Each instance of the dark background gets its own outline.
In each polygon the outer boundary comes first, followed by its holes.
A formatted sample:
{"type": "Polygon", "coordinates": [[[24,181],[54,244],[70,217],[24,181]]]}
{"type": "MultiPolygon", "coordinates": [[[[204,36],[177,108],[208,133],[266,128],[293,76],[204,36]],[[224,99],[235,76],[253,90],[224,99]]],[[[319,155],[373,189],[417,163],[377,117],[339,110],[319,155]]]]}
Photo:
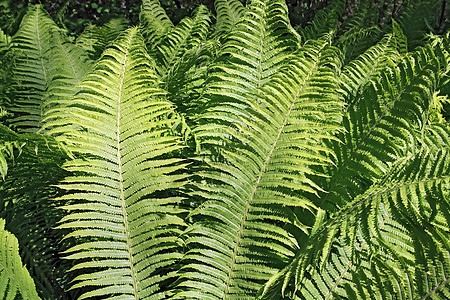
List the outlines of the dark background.
{"type": "MultiPolygon", "coordinates": [[[[75,36],[82,32],[85,26],[89,24],[103,24],[111,18],[124,17],[134,26],[138,23],[141,0],[29,0],[0,0],[0,28],[6,33],[10,35],[14,34],[17,29],[21,19],[25,12],[28,4],[42,3],[45,8],[59,25],[67,29],[69,34],[75,36]]],[[[332,2],[331,0],[287,0],[291,21],[293,26],[299,25],[304,26],[310,23],[316,12],[320,10],[332,2]]],[[[160,0],[161,3],[168,15],[175,24],[179,22],[184,16],[189,15],[198,5],[204,4],[214,13],[214,0],[160,0]]],[[[391,15],[395,18],[396,14],[401,10],[402,5],[409,0],[374,0],[374,4],[380,11],[380,15],[391,15]]],[[[449,8],[445,0],[442,3],[441,15],[442,14],[441,26],[443,32],[446,28],[446,21],[449,8]]],[[[350,15],[360,0],[348,0],[346,11],[342,18],[344,19],[350,15]]]]}

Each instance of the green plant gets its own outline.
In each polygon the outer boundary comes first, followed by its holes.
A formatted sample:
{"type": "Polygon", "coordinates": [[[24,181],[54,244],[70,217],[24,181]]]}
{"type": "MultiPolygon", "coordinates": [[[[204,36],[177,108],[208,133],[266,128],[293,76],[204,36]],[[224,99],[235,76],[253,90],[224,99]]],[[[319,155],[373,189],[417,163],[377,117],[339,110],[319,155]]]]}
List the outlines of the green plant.
{"type": "Polygon", "coordinates": [[[0,288],[0,296],[4,299],[14,299],[18,293],[25,299],[39,299],[33,280],[24,266],[22,266],[21,260],[19,255],[18,242],[14,235],[13,235],[4,229],[5,223],[4,219],[0,219],[0,280],[2,284],[0,288]]]}
{"type": "Polygon", "coordinates": [[[0,32],[2,88],[6,91],[0,100],[0,236],[7,236],[5,245],[18,248],[12,234],[18,238],[20,255],[0,256],[0,282],[12,281],[0,287],[0,294],[34,299],[116,299],[447,299],[450,295],[450,162],[449,155],[450,127],[443,111],[448,100],[449,53],[448,34],[440,36],[424,30],[435,21],[432,13],[440,1],[428,0],[425,5],[407,2],[391,21],[367,0],[353,14],[342,17],[346,10],[344,0],[338,0],[319,13],[308,27],[293,29],[284,0],[251,0],[245,7],[239,0],[216,0],[217,21],[204,5],[175,25],[156,0],[143,0],[138,27],[130,27],[120,18],[101,26],[91,25],[73,41],[56,25],[40,5],[30,7],[12,38],[0,32]],[[11,281],[11,273],[17,271],[23,279],[11,281]],[[412,17],[425,23],[411,26],[412,17]]]}

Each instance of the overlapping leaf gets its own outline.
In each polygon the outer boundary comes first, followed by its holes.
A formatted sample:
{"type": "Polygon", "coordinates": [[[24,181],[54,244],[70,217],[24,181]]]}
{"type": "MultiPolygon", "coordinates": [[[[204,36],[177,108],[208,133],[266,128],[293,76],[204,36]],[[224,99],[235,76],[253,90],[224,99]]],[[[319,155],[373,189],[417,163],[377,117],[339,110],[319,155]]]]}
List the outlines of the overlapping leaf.
{"type": "Polygon", "coordinates": [[[319,221],[309,240],[313,242],[298,252],[292,263],[270,280],[263,291],[263,295],[282,293],[288,297],[298,292],[302,300],[313,294],[317,299],[328,299],[336,293],[350,297],[354,295],[360,297],[383,295],[387,297],[395,297],[424,299],[430,296],[440,297],[448,294],[448,278],[450,262],[449,232],[448,228],[449,221],[448,185],[450,184],[448,151],[440,151],[435,154],[425,151],[415,157],[397,162],[386,176],[357,197],[327,221],[319,221]],[[340,247],[347,247],[351,253],[344,253],[340,247]],[[383,282],[378,278],[390,278],[383,282]],[[337,242],[345,241],[344,246],[337,242]],[[336,244],[341,246],[333,249],[336,244]],[[349,276],[356,276],[357,280],[349,276]]]}
{"type": "Polygon", "coordinates": [[[72,288],[93,287],[84,291],[80,299],[96,297],[97,299],[115,296],[124,299],[159,299],[165,294],[158,285],[170,279],[172,266],[179,258],[177,236],[184,225],[183,220],[177,215],[184,211],[175,206],[182,198],[169,191],[182,187],[186,176],[180,171],[186,164],[173,154],[181,147],[177,136],[171,133],[171,128],[176,119],[172,117],[173,105],[164,98],[164,91],[158,88],[142,38],[137,28],[132,28],[123,35],[105,52],[94,70],[79,85],[81,90],[65,109],[71,114],[67,119],[66,138],[79,158],[66,164],[64,168],[75,173],[73,177],[67,177],[61,186],[68,193],[58,200],[68,203],[62,207],[70,214],[62,219],[59,229],[66,228],[73,230],[65,238],[75,237],[78,244],[65,251],[67,258],[78,260],[73,270],[82,270],[72,288]]]}
{"type": "MultiPolygon", "coordinates": [[[[205,161],[211,168],[196,173],[201,179],[194,195],[205,199],[205,203],[196,209],[191,215],[195,221],[185,233],[189,249],[177,288],[176,299],[253,299],[262,283],[281,267],[298,247],[296,239],[283,228],[286,223],[306,231],[306,226],[296,219],[289,207],[301,207],[307,210],[314,210],[314,205],[301,195],[304,191],[314,193],[321,188],[308,179],[312,165],[329,163],[326,156],[327,148],[320,143],[322,139],[333,138],[328,134],[339,128],[340,102],[336,94],[337,85],[332,68],[336,66],[335,54],[332,48],[328,48],[328,40],[305,46],[287,63],[285,40],[289,33],[284,4],[278,1],[253,1],[247,13],[222,51],[222,56],[208,87],[208,107],[199,120],[201,125],[196,129],[197,138],[201,141],[201,152],[208,156],[205,161]]],[[[296,47],[295,38],[291,36],[292,48],[296,47]]]]}

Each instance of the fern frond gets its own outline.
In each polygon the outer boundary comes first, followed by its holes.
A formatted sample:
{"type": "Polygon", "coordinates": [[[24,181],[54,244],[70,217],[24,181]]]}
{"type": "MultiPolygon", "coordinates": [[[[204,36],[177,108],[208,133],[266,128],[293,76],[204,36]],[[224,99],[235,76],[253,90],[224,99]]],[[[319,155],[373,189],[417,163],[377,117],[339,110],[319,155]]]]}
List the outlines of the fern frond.
{"type": "Polygon", "coordinates": [[[89,58],[93,60],[97,60],[101,54],[111,42],[115,40],[123,31],[129,27],[128,23],[125,19],[121,18],[114,18],[109,21],[102,26],[88,25],[76,40],[76,45],[85,50],[89,54],[89,58]]]}
{"type": "Polygon", "coordinates": [[[407,38],[409,50],[414,50],[418,46],[423,45],[426,35],[433,31],[432,26],[437,23],[438,10],[442,1],[438,0],[425,0],[421,1],[407,1],[398,17],[399,22],[407,38]]]}
{"type": "Polygon", "coordinates": [[[387,68],[400,59],[400,45],[406,43],[406,39],[394,22],[393,33],[387,35],[378,43],[366,51],[357,58],[344,67],[341,74],[341,84],[344,94],[344,101],[350,106],[355,105],[354,101],[359,98],[357,94],[361,94],[368,83],[373,80],[376,80],[379,75],[387,68]]]}
{"type": "Polygon", "coordinates": [[[442,149],[447,148],[450,144],[450,124],[442,122],[444,123],[438,123],[428,124],[425,129],[421,133],[417,132],[415,136],[419,144],[423,147],[427,147],[430,151],[435,152],[442,149]]]}
{"type": "Polygon", "coordinates": [[[380,29],[376,26],[370,27],[364,27],[350,31],[346,32],[342,35],[336,40],[336,46],[341,50],[344,55],[344,59],[343,60],[345,65],[356,58],[361,55],[367,50],[378,43],[382,37],[382,33],[380,29]]]}
{"type": "Polygon", "coordinates": [[[260,89],[283,67],[290,57],[291,53],[297,49],[297,40],[290,30],[289,20],[287,16],[287,8],[284,2],[276,1],[272,3],[265,1],[253,1],[249,5],[241,21],[236,25],[236,29],[227,37],[227,41],[220,50],[219,56],[210,70],[211,74],[206,83],[208,89],[207,93],[211,95],[203,107],[219,104],[229,98],[240,101],[243,97],[255,97],[260,93],[260,89]]]}
{"type": "Polygon", "coordinates": [[[101,40],[102,40],[101,33],[101,26],[90,24],[85,27],[83,31],[77,38],[75,42],[76,46],[84,50],[89,54],[89,58],[94,60],[98,59],[104,49],[101,40]]]}
{"type": "Polygon", "coordinates": [[[153,48],[159,41],[163,37],[174,27],[173,23],[167,15],[164,9],[162,8],[159,0],[143,0],[139,17],[140,21],[140,27],[143,35],[145,39],[146,44],[149,50],[153,49],[153,48]]]}
{"type": "MultiPolygon", "coordinates": [[[[314,246],[304,248],[299,251],[291,266],[271,278],[262,292],[263,296],[290,290],[286,296],[291,298],[298,288],[303,294],[299,299],[307,298],[308,293],[316,291],[314,295],[319,299],[333,296],[333,288],[342,277],[338,276],[329,277],[330,268],[343,271],[337,264],[327,265],[330,260],[338,258],[331,250],[338,237],[351,251],[351,258],[378,260],[375,269],[355,275],[359,279],[370,278],[359,287],[354,281],[347,282],[347,290],[338,292],[351,298],[364,297],[371,294],[376,295],[382,293],[408,295],[410,287],[406,279],[412,277],[410,268],[404,266],[409,263],[397,258],[403,254],[411,258],[414,251],[422,253],[410,241],[397,246],[381,242],[382,238],[408,230],[407,239],[417,234],[412,232],[410,228],[422,228],[422,225],[409,226],[396,215],[393,227],[384,234],[378,219],[382,210],[389,210],[388,215],[400,214],[401,210],[388,201],[377,198],[379,194],[389,193],[390,186],[401,189],[404,181],[413,180],[415,198],[421,199],[420,192],[426,196],[422,186],[428,182],[430,176],[437,177],[435,186],[430,187],[429,194],[434,195],[439,187],[440,182],[447,182],[447,172],[441,168],[448,168],[447,154],[432,152],[411,162],[407,157],[418,150],[412,142],[415,130],[425,130],[424,114],[428,109],[435,88],[439,71],[439,63],[430,47],[426,47],[420,51],[408,56],[396,66],[390,66],[390,72],[385,71],[381,80],[371,81],[362,93],[357,103],[349,107],[349,114],[344,120],[347,132],[342,134],[344,144],[335,148],[338,160],[337,169],[331,172],[330,188],[325,184],[320,184],[330,191],[323,197],[329,212],[335,212],[336,219],[331,227],[325,218],[318,218],[310,236],[304,243],[314,246]],[[348,209],[353,210],[360,204],[364,206],[355,219],[340,219],[348,209]],[[440,163],[440,174],[427,174],[427,167],[434,158],[440,163]],[[378,276],[392,280],[388,283],[378,283],[376,290],[368,288],[374,281],[378,282],[378,276]],[[360,243],[370,245],[366,253],[356,253],[360,243]],[[421,178],[416,185],[414,179],[400,178],[400,173],[421,178]],[[383,256],[374,256],[380,247],[385,250],[383,256]],[[322,242],[316,243],[318,231],[322,231],[322,242]],[[406,169],[404,160],[416,168],[406,169]],[[322,263],[319,271],[314,267],[318,262],[322,263]],[[388,264],[384,263],[387,258],[394,262],[388,264]],[[316,278],[317,282],[311,281],[307,278],[316,278]],[[366,200],[357,203],[360,197],[366,200]],[[313,272],[322,272],[314,277],[313,272]],[[357,151],[345,152],[351,148],[357,151]]],[[[434,150],[444,143],[448,134],[444,127],[437,127],[435,140],[426,140],[434,150]]],[[[407,201],[410,190],[392,193],[402,194],[402,202],[407,201]]],[[[430,234],[422,232],[420,236],[424,238],[430,234]]],[[[350,270],[359,265],[347,265],[350,270]]],[[[447,250],[441,249],[441,255],[445,255],[447,250]]],[[[422,259],[416,263],[428,264],[422,259]]],[[[437,253],[429,248],[430,253],[437,253]]]]}
{"type": "MultiPolygon", "coordinates": [[[[379,299],[383,297],[395,296],[395,293],[390,293],[392,290],[391,282],[382,280],[383,276],[388,276],[384,270],[372,263],[366,251],[359,251],[359,261],[352,260],[350,251],[346,245],[341,241],[337,240],[332,246],[328,260],[324,267],[319,271],[312,267],[305,271],[307,274],[299,284],[296,292],[289,291],[284,297],[280,297],[280,290],[274,290],[266,294],[263,299],[279,298],[296,300],[315,299],[321,300],[340,299],[379,299]]],[[[364,243],[360,244],[365,247],[364,243]]]]}
{"type": "Polygon", "coordinates": [[[325,8],[317,12],[312,21],[311,24],[303,28],[298,29],[303,41],[306,41],[312,39],[319,39],[325,35],[329,34],[331,32],[336,32],[339,22],[339,18],[342,14],[344,10],[345,5],[345,1],[341,0],[335,0],[325,8]]]}
{"type": "Polygon", "coordinates": [[[180,61],[176,63],[176,68],[172,69],[164,84],[167,88],[169,99],[176,104],[179,112],[190,116],[194,116],[203,109],[204,104],[201,100],[201,95],[203,94],[210,69],[218,55],[220,44],[215,40],[208,40],[201,43],[196,47],[186,51],[180,61]]]}
{"type": "Polygon", "coordinates": [[[436,86],[439,64],[431,48],[427,46],[416,53],[409,55],[395,66],[391,66],[389,71],[385,70],[381,75],[381,79],[369,83],[353,105],[348,108],[348,115],[343,119],[346,130],[340,137],[343,144],[335,144],[335,151],[337,155],[337,167],[330,171],[331,178],[325,185],[328,192],[320,201],[325,207],[331,211],[343,206],[384,174],[391,163],[407,155],[412,137],[410,133],[415,128],[423,128],[427,121],[424,117],[424,113],[428,110],[436,86]]]}
{"type": "MultiPolygon", "coordinates": [[[[62,119],[65,114],[64,108],[67,103],[75,94],[77,90],[75,87],[86,75],[93,67],[93,63],[88,57],[86,51],[78,46],[68,42],[64,38],[60,33],[54,33],[53,38],[54,44],[51,50],[52,64],[49,73],[50,79],[41,108],[42,112],[41,128],[41,132],[47,132],[47,134],[56,135],[64,133],[64,128],[54,127],[56,128],[48,128],[47,123],[53,120],[52,124],[55,125],[57,119],[62,119]]],[[[59,120],[63,125],[65,120],[59,120]]]]}
{"type": "Polygon", "coordinates": [[[161,37],[161,42],[156,45],[154,51],[151,51],[152,57],[154,57],[157,63],[157,70],[162,79],[167,82],[170,81],[171,74],[177,73],[177,67],[181,58],[185,55],[188,50],[197,48],[206,38],[209,30],[210,20],[211,15],[206,6],[200,6],[195,10],[193,18],[186,17],[175,27],[162,38],[161,37]]]}
{"type": "Polygon", "coordinates": [[[7,220],[6,229],[13,233],[20,241],[20,253],[22,260],[28,267],[30,274],[34,279],[40,296],[46,299],[60,299],[58,295],[64,295],[70,279],[65,273],[69,268],[67,262],[61,262],[59,255],[59,249],[62,233],[52,230],[61,216],[61,212],[56,209],[56,202],[49,200],[59,195],[59,191],[54,186],[67,175],[60,167],[69,157],[63,146],[52,138],[38,134],[28,133],[18,134],[0,123],[0,147],[5,146],[7,154],[6,166],[8,172],[4,180],[0,180],[0,218],[7,220]]]}
{"type": "Polygon", "coordinates": [[[217,55],[219,44],[216,40],[205,40],[210,30],[211,14],[205,6],[200,6],[195,10],[192,18],[186,17],[164,37],[151,53],[156,60],[156,64],[158,72],[162,78],[163,84],[163,88],[169,92],[168,99],[175,103],[180,113],[186,113],[187,110],[197,106],[192,102],[198,99],[203,91],[209,67],[217,55]]]}
{"type": "Polygon", "coordinates": [[[173,105],[163,98],[165,92],[157,87],[157,77],[152,71],[151,61],[146,52],[143,39],[137,28],[131,28],[115,41],[103,54],[95,69],[79,85],[80,91],[69,103],[65,110],[70,111],[66,136],[78,158],[64,165],[76,175],[65,179],[61,186],[68,193],[58,199],[66,203],[63,207],[69,214],[61,220],[60,229],[66,228],[72,231],[65,238],[76,238],[77,245],[65,251],[67,258],[78,261],[72,270],[83,270],[75,279],[72,288],[82,288],[83,294],[79,299],[93,298],[100,299],[112,296],[124,299],[160,299],[165,295],[160,286],[170,280],[174,263],[182,257],[178,250],[177,236],[185,226],[179,214],[185,212],[176,206],[183,198],[170,191],[183,187],[186,177],[181,170],[187,165],[174,154],[181,146],[178,137],[171,133],[171,128],[177,119],[173,117],[173,105]]]}
{"type": "Polygon", "coordinates": [[[245,8],[241,1],[237,0],[214,0],[214,6],[216,13],[216,35],[221,36],[233,31],[237,23],[244,14],[245,8]]]}
{"type": "Polygon", "coordinates": [[[67,27],[64,21],[65,17],[67,14],[70,2],[69,0],[65,0],[59,8],[54,14],[54,19],[57,25],[65,30],[67,30],[67,27]]]}
{"type": "Polygon", "coordinates": [[[425,299],[429,298],[444,299],[448,297],[450,281],[448,279],[450,258],[448,250],[444,250],[440,259],[426,259],[423,264],[415,263],[414,250],[414,240],[410,237],[407,229],[392,219],[391,215],[384,209],[380,216],[379,226],[384,237],[401,249],[402,256],[408,264],[403,265],[386,251],[380,251],[375,255],[371,255],[366,242],[360,238],[355,245],[358,259],[352,259],[352,255],[345,243],[336,241],[333,245],[327,262],[321,270],[311,268],[309,276],[305,276],[298,286],[298,290],[295,295],[287,296],[287,299],[359,299],[402,298],[425,299]],[[426,286],[426,290],[417,291],[418,282],[426,286]]]}
{"type": "Polygon", "coordinates": [[[0,123],[0,131],[2,131],[2,138],[0,141],[0,175],[4,181],[7,174],[8,168],[8,160],[14,158],[14,149],[20,149],[22,145],[21,145],[19,141],[12,139],[5,139],[6,135],[4,135],[4,131],[11,131],[9,128],[0,123]]]}
{"type": "Polygon", "coordinates": [[[0,29],[0,54],[2,54],[7,51],[10,47],[11,41],[11,37],[10,37],[7,35],[0,29]]]}
{"type": "Polygon", "coordinates": [[[194,222],[185,233],[189,250],[184,258],[187,263],[182,269],[175,299],[254,299],[261,284],[282,266],[299,246],[293,236],[283,226],[289,224],[307,232],[307,227],[295,218],[290,208],[299,207],[313,211],[315,206],[302,196],[302,192],[317,192],[318,188],[308,178],[313,164],[325,164],[329,162],[324,153],[328,149],[321,144],[322,139],[331,138],[330,132],[337,130],[341,107],[335,93],[337,85],[333,71],[336,66],[336,54],[325,41],[302,48],[278,74],[272,78],[273,62],[283,59],[283,55],[273,55],[285,46],[280,42],[290,29],[279,25],[286,16],[286,7],[282,1],[253,1],[247,13],[236,30],[222,51],[230,57],[229,63],[223,58],[211,80],[207,94],[211,104],[201,117],[196,133],[210,168],[197,173],[201,180],[197,185],[198,191],[193,194],[206,201],[191,214],[194,222]],[[282,12],[278,22],[260,25],[256,21],[264,22],[265,16],[270,16],[269,21],[282,12]],[[239,46],[245,42],[248,46],[239,46]],[[278,33],[282,39],[277,40],[278,33]]]}
{"type": "Polygon", "coordinates": [[[382,37],[382,32],[378,26],[378,8],[374,5],[373,1],[366,0],[364,1],[360,1],[352,14],[345,19],[340,27],[339,36],[336,41],[336,46],[341,49],[345,56],[344,60],[345,64],[365,52],[369,48],[375,45],[382,37]]]}
{"type": "MultiPolygon", "coordinates": [[[[440,62],[441,68],[439,76],[439,80],[437,89],[440,93],[439,94],[444,97],[450,95],[450,30],[444,36],[429,35],[429,41],[436,55],[440,62]]],[[[448,121],[450,114],[450,103],[443,103],[443,111],[442,113],[448,121]],[[447,114],[446,116],[443,114],[447,114]]],[[[441,112],[438,113],[441,114],[441,112]]]]}
{"type": "Polygon", "coordinates": [[[359,283],[349,279],[352,286],[347,286],[346,291],[356,295],[360,291],[359,297],[382,295],[387,298],[394,297],[418,299],[433,294],[448,293],[450,285],[448,277],[450,271],[449,216],[448,190],[450,182],[450,159],[448,151],[440,151],[435,154],[425,151],[410,159],[398,161],[392,171],[362,194],[358,195],[341,210],[327,221],[320,223],[317,230],[310,236],[308,246],[298,252],[292,263],[269,281],[262,294],[272,294],[278,290],[287,295],[299,290],[304,296],[315,290],[317,299],[325,299],[331,292],[330,287],[337,287],[345,282],[342,265],[347,265],[345,272],[353,270],[358,279],[367,278],[367,280],[359,283]],[[352,253],[341,253],[333,254],[337,240],[345,243],[352,253]],[[343,276],[327,276],[332,268],[339,270],[343,276]],[[313,275],[310,280],[305,274],[319,272],[321,275],[313,275]],[[370,260],[371,266],[370,272],[366,266],[370,260]],[[378,277],[384,278],[384,282],[379,282],[378,277]],[[323,287],[319,292],[314,286],[323,287]]]}
{"type": "Polygon", "coordinates": [[[19,294],[25,299],[35,300],[36,299],[41,299],[38,295],[32,278],[30,276],[27,270],[23,265],[19,253],[19,244],[16,237],[12,234],[5,230],[5,220],[0,219],[0,282],[2,283],[0,286],[0,298],[5,299],[15,299],[17,294],[19,294]]]}
{"type": "Polygon", "coordinates": [[[14,48],[16,51],[16,65],[14,69],[14,78],[17,83],[17,96],[12,106],[6,108],[15,115],[11,120],[11,124],[16,127],[19,131],[26,132],[36,132],[39,128],[39,123],[41,119],[41,106],[44,93],[49,81],[49,73],[50,61],[49,52],[52,46],[52,32],[59,30],[46,11],[39,5],[31,7],[24,17],[19,30],[13,37],[14,48]]]}
{"type": "Polygon", "coordinates": [[[122,33],[126,30],[129,26],[128,20],[122,17],[117,17],[119,18],[114,18],[105,23],[101,28],[102,44],[106,47],[112,42],[122,33]]]}

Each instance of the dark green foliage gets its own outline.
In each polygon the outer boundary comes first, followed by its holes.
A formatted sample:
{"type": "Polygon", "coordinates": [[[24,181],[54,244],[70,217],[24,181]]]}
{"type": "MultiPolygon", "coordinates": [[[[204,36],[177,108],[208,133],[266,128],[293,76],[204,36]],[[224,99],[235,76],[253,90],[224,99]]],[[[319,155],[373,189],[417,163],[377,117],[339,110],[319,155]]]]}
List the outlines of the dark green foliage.
{"type": "MultiPolygon", "coordinates": [[[[450,299],[450,128],[448,123],[450,58],[449,35],[440,14],[442,7],[437,0],[395,2],[383,1],[315,1],[252,0],[245,4],[237,0],[220,0],[193,8],[183,0],[172,2],[183,9],[174,21],[172,9],[164,10],[169,1],[145,0],[135,7],[121,16],[75,30],[87,20],[69,25],[68,20],[83,12],[71,13],[74,4],[66,1],[52,11],[53,18],[42,8],[48,5],[29,5],[21,14],[19,10],[0,20],[20,18],[20,27],[13,24],[0,33],[0,298],[14,299],[326,299],[450,299]],[[294,29],[288,12],[294,9],[308,19],[294,29]],[[325,7],[313,16],[316,7],[325,7]]],[[[95,13],[109,9],[86,1],[86,11],[95,13]]],[[[112,2],[129,7],[133,1],[112,2]]]]}
{"type": "Polygon", "coordinates": [[[0,161],[10,162],[5,165],[8,169],[0,169],[4,180],[0,185],[0,192],[1,198],[0,205],[0,218],[4,218],[6,222],[6,229],[12,233],[19,239],[22,261],[26,265],[35,281],[37,289],[43,299],[54,298],[57,294],[64,299],[68,299],[65,294],[70,279],[65,273],[70,267],[70,262],[60,260],[59,254],[60,250],[59,246],[64,233],[53,230],[56,224],[62,216],[53,198],[59,195],[59,190],[54,186],[68,174],[59,167],[68,157],[67,153],[63,146],[50,137],[31,133],[19,135],[0,123],[0,161]]]}
{"type": "Polygon", "coordinates": [[[14,36],[12,40],[16,59],[13,73],[15,88],[15,95],[6,108],[14,115],[10,120],[11,125],[23,132],[37,132],[41,116],[40,104],[50,79],[50,50],[52,46],[52,38],[59,30],[47,13],[38,5],[29,10],[23,19],[19,30],[14,36]]]}
{"type": "Polygon", "coordinates": [[[15,64],[11,41],[11,37],[5,34],[0,29],[0,63],[2,67],[0,70],[0,120],[4,120],[7,113],[4,107],[10,103],[12,98],[13,87],[13,83],[12,74],[14,64],[15,64]]]}

